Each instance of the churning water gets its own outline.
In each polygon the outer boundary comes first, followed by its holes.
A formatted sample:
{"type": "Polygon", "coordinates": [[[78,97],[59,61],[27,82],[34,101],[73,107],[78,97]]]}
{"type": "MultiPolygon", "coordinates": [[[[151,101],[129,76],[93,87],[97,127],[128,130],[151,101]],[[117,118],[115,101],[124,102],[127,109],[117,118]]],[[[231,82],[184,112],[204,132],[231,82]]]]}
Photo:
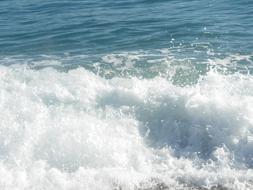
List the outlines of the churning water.
{"type": "Polygon", "coordinates": [[[228,189],[237,190],[253,190],[253,2],[249,0],[202,0],[185,1],[173,0],[127,0],[109,1],[95,0],[1,0],[0,6],[0,189],[13,190],[153,190],[161,189],[184,190],[228,189]]]}

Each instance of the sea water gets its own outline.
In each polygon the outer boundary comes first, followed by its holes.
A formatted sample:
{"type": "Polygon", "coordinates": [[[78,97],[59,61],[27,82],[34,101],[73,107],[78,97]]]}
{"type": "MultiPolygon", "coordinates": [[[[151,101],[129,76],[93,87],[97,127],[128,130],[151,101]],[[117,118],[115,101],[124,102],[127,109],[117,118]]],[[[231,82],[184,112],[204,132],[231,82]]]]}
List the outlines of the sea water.
{"type": "Polygon", "coordinates": [[[0,0],[0,189],[7,190],[154,190],[160,189],[185,190],[229,189],[234,190],[253,190],[253,0],[194,0],[190,1],[168,0],[106,0],[0,0]]]}

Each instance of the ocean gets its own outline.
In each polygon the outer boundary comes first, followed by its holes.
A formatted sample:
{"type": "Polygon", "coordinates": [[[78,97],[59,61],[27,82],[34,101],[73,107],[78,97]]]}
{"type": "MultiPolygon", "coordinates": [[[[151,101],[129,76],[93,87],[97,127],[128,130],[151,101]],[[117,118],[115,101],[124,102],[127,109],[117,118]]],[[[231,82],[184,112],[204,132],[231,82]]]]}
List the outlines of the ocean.
{"type": "Polygon", "coordinates": [[[253,0],[246,0],[103,0],[0,0],[0,190],[253,190],[253,0]]]}

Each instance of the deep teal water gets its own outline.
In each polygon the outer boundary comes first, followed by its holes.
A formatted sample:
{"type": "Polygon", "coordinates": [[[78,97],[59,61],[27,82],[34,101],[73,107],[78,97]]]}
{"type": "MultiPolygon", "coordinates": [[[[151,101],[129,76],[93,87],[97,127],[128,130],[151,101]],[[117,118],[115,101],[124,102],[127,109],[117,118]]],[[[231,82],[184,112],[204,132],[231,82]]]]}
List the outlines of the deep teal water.
{"type": "Polygon", "coordinates": [[[215,52],[248,54],[253,52],[253,1],[249,0],[242,0],[238,1],[234,0],[194,0],[190,1],[168,0],[159,0],[155,1],[147,0],[108,0],[106,1],[98,0],[8,0],[0,0],[0,55],[4,56],[9,55],[34,55],[47,54],[52,55],[68,53],[75,54],[94,54],[109,53],[117,51],[150,50],[164,48],[170,48],[193,49],[201,51],[214,50],[215,52]]]}

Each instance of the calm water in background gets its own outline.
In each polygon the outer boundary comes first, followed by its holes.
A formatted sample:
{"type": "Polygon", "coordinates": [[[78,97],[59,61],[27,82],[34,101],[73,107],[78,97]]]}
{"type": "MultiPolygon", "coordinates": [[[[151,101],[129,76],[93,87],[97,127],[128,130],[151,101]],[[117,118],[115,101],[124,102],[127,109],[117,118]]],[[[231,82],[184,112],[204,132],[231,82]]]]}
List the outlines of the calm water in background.
{"type": "Polygon", "coordinates": [[[86,54],[110,53],[113,51],[119,51],[146,50],[162,48],[179,47],[189,48],[193,46],[205,52],[204,47],[220,52],[252,53],[253,48],[252,44],[253,38],[253,2],[250,0],[242,0],[238,1],[232,0],[219,0],[201,1],[197,0],[189,1],[180,1],[174,0],[170,1],[160,0],[156,1],[144,0],[130,0],[126,1],[122,0],[117,1],[87,0],[82,1],[78,0],[71,1],[67,0],[40,1],[38,0],[2,0],[0,3],[0,25],[1,29],[0,34],[0,55],[30,54],[28,55],[47,54],[77,53],[86,54]]]}
{"type": "Polygon", "coordinates": [[[253,23],[253,0],[194,0],[190,1],[168,0],[49,0],[0,0],[0,180],[0,189],[13,190],[47,189],[52,190],[65,190],[76,189],[99,190],[174,189],[181,190],[218,189],[249,190],[253,189],[253,23]]]}

